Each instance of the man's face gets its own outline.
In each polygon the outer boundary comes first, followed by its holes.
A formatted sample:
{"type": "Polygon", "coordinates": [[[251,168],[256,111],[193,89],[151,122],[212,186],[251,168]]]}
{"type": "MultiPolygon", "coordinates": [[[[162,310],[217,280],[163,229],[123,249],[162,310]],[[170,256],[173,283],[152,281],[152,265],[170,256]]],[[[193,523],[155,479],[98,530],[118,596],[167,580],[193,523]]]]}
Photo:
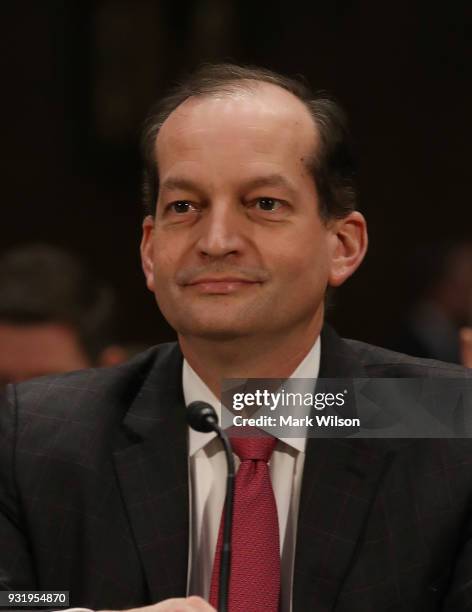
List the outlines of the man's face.
{"type": "Polygon", "coordinates": [[[309,113],[300,101],[286,91],[269,84],[258,84],[254,90],[225,96],[190,99],[175,110],[162,126],[156,142],[160,187],[155,219],[146,218],[142,248],[144,266],[148,287],[154,292],[163,315],[180,335],[222,340],[251,336],[275,339],[275,334],[308,333],[321,325],[324,295],[330,276],[336,242],[332,231],[320,219],[318,198],[313,178],[307,170],[308,161],[317,147],[317,132],[309,113]]]}
{"type": "Polygon", "coordinates": [[[65,325],[50,323],[24,325],[5,323],[0,323],[0,387],[10,382],[20,382],[27,379],[47,374],[66,372],[87,367],[91,365],[80,346],[77,336],[72,329],[65,325]]]}

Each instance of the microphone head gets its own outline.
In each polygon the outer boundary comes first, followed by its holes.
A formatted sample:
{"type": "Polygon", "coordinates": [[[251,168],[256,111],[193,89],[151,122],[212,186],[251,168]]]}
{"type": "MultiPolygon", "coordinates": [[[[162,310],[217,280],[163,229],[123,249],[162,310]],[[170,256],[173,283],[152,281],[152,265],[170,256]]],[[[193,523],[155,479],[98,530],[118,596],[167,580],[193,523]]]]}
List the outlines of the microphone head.
{"type": "Polygon", "coordinates": [[[189,404],[187,408],[187,422],[191,428],[197,431],[206,433],[209,432],[214,431],[218,424],[218,419],[215,409],[209,404],[202,401],[194,401],[189,404]]]}

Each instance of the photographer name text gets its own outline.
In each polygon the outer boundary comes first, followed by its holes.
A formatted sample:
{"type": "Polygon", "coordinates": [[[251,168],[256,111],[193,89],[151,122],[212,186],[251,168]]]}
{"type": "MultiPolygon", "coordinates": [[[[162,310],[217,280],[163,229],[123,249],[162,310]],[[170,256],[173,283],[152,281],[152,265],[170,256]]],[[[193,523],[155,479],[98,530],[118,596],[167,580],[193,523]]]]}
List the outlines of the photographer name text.
{"type": "Polygon", "coordinates": [[[298,418],[291,415],[284,415],[272,416],[264,415],[254,418],[246,418],[240,415],[236,415],[232,419],[234,427],[257,427],[261,428],[274,427],[284,427],[282,426],[294,427],[360,427],[360,419],[356,418],[342,418],[335,415],[317,415],[312,417],[308,416],[298,418]]]}

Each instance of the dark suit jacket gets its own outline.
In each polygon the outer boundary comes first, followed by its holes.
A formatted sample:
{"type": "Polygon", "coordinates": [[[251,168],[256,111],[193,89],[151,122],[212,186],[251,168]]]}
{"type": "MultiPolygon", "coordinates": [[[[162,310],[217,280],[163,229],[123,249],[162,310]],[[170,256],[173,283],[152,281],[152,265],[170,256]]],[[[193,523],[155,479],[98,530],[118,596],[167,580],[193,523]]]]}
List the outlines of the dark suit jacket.
{"type": "MultiPolygon", "coordinates": [[[[40,379],[9,388],[0,403],[0,589],[70,589],[72,605],[102,609],[136,607],[185,594],[187,574],[188,512],[187,434],[181,380],[182,356],[176,344],[157,346],[122,366],[40,379]]],[[[309,439],[307,446],[299,515],[293,598],[295,612],[358,612],[472,610],[472,440],[389,440],[309,439]]],[[[335,377],[470,376],[466,369],[437,362],[418,360],[358,342],[341,340],[331,329],[323,330],[320,377],[335,377]]]]}

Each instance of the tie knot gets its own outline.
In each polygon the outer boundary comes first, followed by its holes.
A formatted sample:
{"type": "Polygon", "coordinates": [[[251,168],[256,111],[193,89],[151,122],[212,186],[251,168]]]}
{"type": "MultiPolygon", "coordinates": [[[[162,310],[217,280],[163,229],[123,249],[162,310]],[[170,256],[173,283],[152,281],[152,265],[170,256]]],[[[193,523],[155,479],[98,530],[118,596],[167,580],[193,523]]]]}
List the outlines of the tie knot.
{"type": "Polygon", "coordinates": [[[277,439],[258,430],[252,432],[244,432],[244,435],[230,436],[231,445],[234,451],[241,461],[250,460],[268,462],[276,445],[277,439]]]}

